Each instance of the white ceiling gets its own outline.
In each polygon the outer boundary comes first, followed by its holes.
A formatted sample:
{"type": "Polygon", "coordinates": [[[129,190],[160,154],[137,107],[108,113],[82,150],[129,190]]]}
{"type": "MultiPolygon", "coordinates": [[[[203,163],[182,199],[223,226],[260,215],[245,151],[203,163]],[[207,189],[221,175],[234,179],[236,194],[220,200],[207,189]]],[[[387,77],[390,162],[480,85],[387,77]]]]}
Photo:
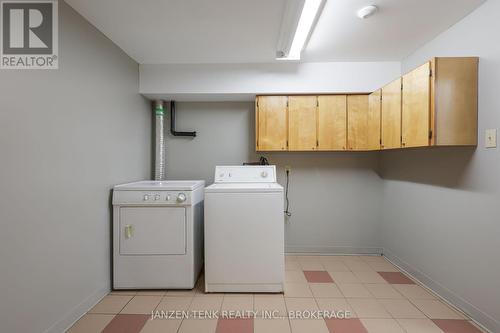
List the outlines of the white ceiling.
{"type": "MultiPolygon", "coordinates": [[[[193,63],[249,63],[274,61],[283,12],[287,0],[143,0],[139,1],[107,0],[65,0],[69,4],[140,64],[193,63]]],[[[303,61],[381,61],[400,60],[472,11],[485,0],[327,0],[325,7],[303,55],[303,61]],[[354,13],[361,7],[369,4],[376,4],[381,9],[376,15],[366,20],[359,20],[354,13]]]]}

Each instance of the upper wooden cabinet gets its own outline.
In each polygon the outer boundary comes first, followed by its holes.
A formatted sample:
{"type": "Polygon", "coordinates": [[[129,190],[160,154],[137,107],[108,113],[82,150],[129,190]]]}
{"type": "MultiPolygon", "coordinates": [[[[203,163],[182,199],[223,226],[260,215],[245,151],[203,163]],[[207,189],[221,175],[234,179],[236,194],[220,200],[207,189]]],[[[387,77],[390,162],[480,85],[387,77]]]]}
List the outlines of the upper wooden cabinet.
{"type": "Polygon", "coordinates": [[[288,101],[289,136],[288,140],[290,151],[302,151],[315,150],[317,147],[317,96],[289,96],[288,101]]]}
{"type": "Polygon", "coordinates": [[[401,77],[381,88],[382,99],[381,104],[381,149],[392,149],[401,147],[401,112],[402,92],[401,77]]]}
{"type": "Polygon", "coordinates": [[[280,151],[287,150],[288,129],[287,106],[288,96],[258,96],[256,99],[256,144],[257,150],[264,151],[280,151]]]}
{"type": "Polygon", "coordinates": [[[445,58],[435,58],[431,60],[431,106],[430,110],[431,116],[430,122],[431,132],[430,144],[439,146],[460,145],[469,145],[473,146],[477,145],[478,127],[478,72],[479,58],[475,57],[449,57],[445,58]]]}
{"type": "Polygon", "coordinates": [[[368,118],[369,102],[368,95],[347,95],[347,101],[348,137],[347,141],[349,150],[368,150],[369,145],[368,138],[368,118]]]}
{"type": "Polygon", "coordinates": [[[282,96],[257,96],[256,101],[256,147],[258,151],[359,151],[433,146],[454,146],[477,145],[478,57],[434,58],[369,95],[365,94],[282,96]]]}
{"type": "Polygon", "coordinates": [[[318,130],[317,134],[318,140],[318,150],[327,151],[339,151],[346,150],[347,144],[347,95],[324,95],[322,96],[318,96],[318,130]]]}
{"type": "Polygon", "coordinates": [[[368,123],[368,150],[379,150],[381,143],[381,101],[382,93],[381,89],[380,89],[369,95],[368,123]]]}
{"type": "Polygon", "coordinates": [[[402,115],[402,147],[444,146],[463,145],[477,145],[477,115],[478,81],[478,57],[468,57],[452,58],[444,57],[442,58],[435,58],[403,76],[402,81],[403,86],[402,115]]]}
{"type": "Polygon", "coordinates": [[[431,66],[429,61],[423,65],[412,71],[406,74],[402,78],[402,108],[401,143],[403,147],[412,147],[429,146],[431,136],[430,119],[430,108],[431,102],[430,98],[431,90],[431,66]]]}

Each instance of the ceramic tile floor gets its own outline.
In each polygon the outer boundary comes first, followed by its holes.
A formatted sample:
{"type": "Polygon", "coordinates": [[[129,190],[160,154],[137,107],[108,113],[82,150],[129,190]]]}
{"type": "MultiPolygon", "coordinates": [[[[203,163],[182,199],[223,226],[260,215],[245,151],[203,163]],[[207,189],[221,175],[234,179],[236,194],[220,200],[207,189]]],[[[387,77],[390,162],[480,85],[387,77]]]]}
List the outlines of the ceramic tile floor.
{"type": "Polygon", "coordinates": [[[482,332],[463,314],[450,307],[418,285],[382,257],[377,256],[285,256],[285,294],[204,294],[203,289],[203,276],[199,280],[196,288],[192,290],[140,291],[118,291],[110,293],[69,329],[69,333],[167,333],[171,332],[188,333],[323,333],[477,333],[482,332]],[[340,313],[351,312],[350,319],[326,318],[297,318],[297,314],[320,314],[319,310],[340,313]],[[222,313],[245,314],[249,311],[257,311],[249,318],[207,318],[215,313],[222,314],[222,313]],[[150,318],[153,310],[157,313],[181,314],[174,319],[150,318]],[[273,312],[274,319],[263,318],[263,311],[273,312]],[[182,318],[186,313],[190,314],[190,318],[182,318]],[[192,318],[196,312],[198,318],[192,318]]]}

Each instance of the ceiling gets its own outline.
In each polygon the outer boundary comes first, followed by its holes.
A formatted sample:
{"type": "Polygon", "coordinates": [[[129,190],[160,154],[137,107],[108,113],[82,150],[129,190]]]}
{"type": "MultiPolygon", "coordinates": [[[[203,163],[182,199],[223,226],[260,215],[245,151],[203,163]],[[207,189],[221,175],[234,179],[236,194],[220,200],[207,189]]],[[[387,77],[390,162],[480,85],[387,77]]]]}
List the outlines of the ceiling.
{"type": "MultiPolygon", "coordinates": [[[[249,63],[274,62],[283,14],[287,0],[148,0],[134,1],[112,0],[65,0],[71,6],[140,64],[195,63],[249,63]]],[[[326,0],[326,4],[303,54],[302,61],[385,61],[400,60],[478,7],[484,0],[326,0]],[[367,4],[376,4],[380,9],[376,15],[366,20],[359,20],[355,14],[358,9],[367,4]]]]}

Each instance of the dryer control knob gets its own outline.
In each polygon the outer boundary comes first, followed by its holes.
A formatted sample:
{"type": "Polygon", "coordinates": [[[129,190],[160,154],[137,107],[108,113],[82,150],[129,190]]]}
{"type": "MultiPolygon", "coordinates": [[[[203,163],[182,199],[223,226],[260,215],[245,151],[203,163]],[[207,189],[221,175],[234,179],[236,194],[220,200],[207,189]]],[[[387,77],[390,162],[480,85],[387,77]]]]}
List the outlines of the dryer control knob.
{"type": "Polygon", "coordinates": [[[265,171],[263,171],[262,170],[261,175],[262,178],[266,178],[268,175],[269,174],[265,171]]]}
{"type": "Polygon", "coordinates": [[[177,197],[177,201],[179,202],[183,202],[187,200],[185,199],[187,199],[185,194],[183,193],[179,193],[177,197]]]}
{"type": "Polygon", "coordinates": [[[147,194],[143,196],[143,200],[145,201],[149,200],[149,194],[148,196],[147,194]]]}

